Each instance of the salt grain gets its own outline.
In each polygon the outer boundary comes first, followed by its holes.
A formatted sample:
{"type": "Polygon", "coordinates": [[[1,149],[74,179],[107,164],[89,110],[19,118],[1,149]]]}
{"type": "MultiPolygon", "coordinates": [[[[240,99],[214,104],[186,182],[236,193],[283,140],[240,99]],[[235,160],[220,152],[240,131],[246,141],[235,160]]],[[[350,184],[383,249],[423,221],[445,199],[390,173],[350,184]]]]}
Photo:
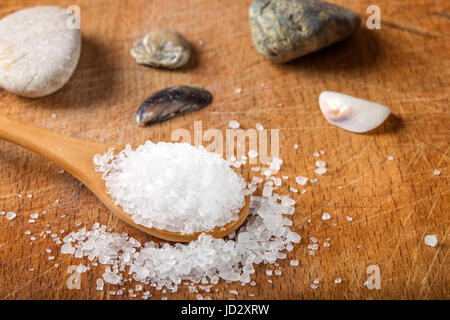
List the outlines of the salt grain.
{"type": "Polygon", "coordinates": [[[327,171],[328,170],[324,167],[320,167],[316,169],[315,168],[314,173],[321,175],[325,174],[327,171]]]}
{"type": "Polygon", "coordinates": [[[332,219],[331,218],[330,214],[328,213],[323,213],[322,215],[322,219],[323,221],[328,220],[332,219]]]}
{"type": "Polygon", "coordinates": [[[306,184],[308,180],[306,177],[301,176],[297,176],[295,180],[297,184],[302,185],[302,186],[306,184]]]}
{"type": "Polygon", "coordinates": [[[16,213],[11,211],[7,213],[6,216],[7,220],[12,220],[16,217],[16,213]]]}
{"type": "Polygon", "coordinates": [[[229,123],[229,127],[233,129],[236,129],[240,128],[240,124],[239,122],[235,120],[231,120],[229,123]]]}
{"type": "Polygon", "coordinates": [[[96,155],[94,161],[97,166],[96,170],[103,173],[103,178],[108,191],[117,204],[130,214],[134,222],[141,225],[169,231],[188,234],[196,232],[209,231],[218,226],[222,226],[238,218],[238,213],[245,203],[245,181],[232,170],[224,159],[215,153],[183,143],[162,143],[154,144],[149,141],[134,150],[129,146],[114,156],[112,150],[102,155],[96,155]]]}
{"type": "Polygon", "coordinates": [[[434,233],[433,235],[429,235],[425,236],[424,240],[425,244],[429,246],[434,247],[436,246],[438,242],[437,237],[434,233]]]}
{"type": "Polygon", "coordinates": [[[437,170],[434,170],[433,174],[437,176],[439,176],[441,172],[440,171],[436,169],[437,170]]]}

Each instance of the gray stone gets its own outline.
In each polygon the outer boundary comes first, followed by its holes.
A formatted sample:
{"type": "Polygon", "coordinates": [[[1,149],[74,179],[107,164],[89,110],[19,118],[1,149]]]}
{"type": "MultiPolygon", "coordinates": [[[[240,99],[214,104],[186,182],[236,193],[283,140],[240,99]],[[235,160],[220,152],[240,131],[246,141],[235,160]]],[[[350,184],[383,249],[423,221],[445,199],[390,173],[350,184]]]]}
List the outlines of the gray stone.
{"type": "Polygon", "coordinates": [[[254,0],[249,10],[250,23],[254,47],[263,57],[274,62],[283,63],[308,54],[328,46],[349,36],[360,24],[360,19],[357,14],[347,9],[328,3],[317,0],[254,0]]]}
{"type": "Polygon", "coordinates": [[[62,87],[69,79],[77,66],[81,49],[81,33],[80,29],[73,28],[70,22],[73,22],[73,14],[68,13],[66,9],[54,6],[41,6],[21,10],[11,14],[0,20],[0,86],[6,90],[22,96],[31,97],[41,97],[53,93],[62,87]]]}

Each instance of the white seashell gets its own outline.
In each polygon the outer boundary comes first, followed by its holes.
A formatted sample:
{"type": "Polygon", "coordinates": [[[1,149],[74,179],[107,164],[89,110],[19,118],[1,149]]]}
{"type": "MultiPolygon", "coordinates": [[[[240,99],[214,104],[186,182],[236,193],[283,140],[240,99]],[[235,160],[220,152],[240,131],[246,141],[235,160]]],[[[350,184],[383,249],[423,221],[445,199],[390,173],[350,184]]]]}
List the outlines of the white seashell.
{"type": "Polygon", "coordinates": [[[376,103],[335,92],[325,91],[320,94],[319,101],[320,108],[327,121],[332,124],[341,128],[352,132],[361,133],[369,131],[377,127],[385,121],[390,114],[391,110],[385,106],[376,103]]]}

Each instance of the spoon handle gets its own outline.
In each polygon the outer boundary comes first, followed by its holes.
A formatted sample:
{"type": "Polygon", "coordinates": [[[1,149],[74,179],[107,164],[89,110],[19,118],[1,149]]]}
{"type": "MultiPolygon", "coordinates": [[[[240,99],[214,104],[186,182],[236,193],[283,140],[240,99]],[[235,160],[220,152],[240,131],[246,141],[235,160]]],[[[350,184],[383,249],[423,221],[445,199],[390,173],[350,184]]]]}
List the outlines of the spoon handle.
{"type": "Polygon", "coordinates": [[[0,139],[14,143],[39,154],[52,161],[65,170],[82,180],[85,169],[93,166],[93,156],[103,149],[107,151],[108,147],[112,146],[81,140],[61,135],[26,123],[9,117],[0,113],[0,139]]]}

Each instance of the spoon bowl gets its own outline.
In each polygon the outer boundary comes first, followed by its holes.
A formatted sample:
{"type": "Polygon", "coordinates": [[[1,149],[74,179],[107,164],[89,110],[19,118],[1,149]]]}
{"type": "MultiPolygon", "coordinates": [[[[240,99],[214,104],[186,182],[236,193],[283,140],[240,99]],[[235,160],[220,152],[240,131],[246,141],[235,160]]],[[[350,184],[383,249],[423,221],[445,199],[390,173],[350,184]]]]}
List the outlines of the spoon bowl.
{"type": "MultiPolygon", "coordinates": [[[[184,242],[188,242],[197,239],[202,232],[189,234],[185,234],[153,228],[149,228],[135,223],[130,215],[123,211],[123,209],[115,204],[113,200],[107,192],[101,173],[95,171],[95,166],[93,159],[96,154],[102,154],[106,152],[112,147],[117,153],[125,146],[97,143],[65,136],[16,120],[0,114],[0,138],[18,145],[37,153],[46,158],[52,161],[66,171],[70,173],[94,193],[112,213],[125,222],[146,233],[161,239],[169,241],[184,242]]],[[[250,201],[250,196],[246,195],[245,204],[238,214],[238,219],[230,222],[223,226],[217,227],[211,231],[205,233],[214,237],[219,238],[223,237],[240,227],[247,217],[250,201]]]]}

